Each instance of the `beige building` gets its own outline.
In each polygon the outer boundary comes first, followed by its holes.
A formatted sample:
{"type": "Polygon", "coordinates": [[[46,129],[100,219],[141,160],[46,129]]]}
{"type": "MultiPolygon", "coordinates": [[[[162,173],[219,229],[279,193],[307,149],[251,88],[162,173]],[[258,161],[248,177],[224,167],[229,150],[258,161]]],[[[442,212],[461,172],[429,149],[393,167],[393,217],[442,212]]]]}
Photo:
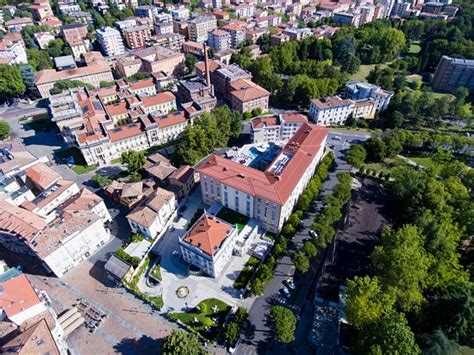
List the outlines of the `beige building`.
{"type": "Polygon", "coordinates": [[[217,29],[217,20],[215,16],[210,16],[207,15],[203,16],[199,16],[189,21],[188,29],[189,33],[189,40],[200,43],[207,41],[208,37],[208,33],[216,29],[217,29]]]}
{"type": "Polygon", "coordinates": [[[147,40],[151,37],[151,28],[147,26],[134,26],[136,27],[125,28],[123,31],[123,35],[125,40],[126,46],[130,49],[137,49],[144,48],[147,40]]]}
{"type": "Polygon", "coordinates": [[[269,101],[270,93],[266,90],[260,86],[254,83],[250,80],[241,79],[236,81],[231,84],[232,90],[230,93],[231,98],[232,108],[242,113],[249,112],[256,109],[261,109],[263,113],[268,110],[269,101]]]}
{"type": "Polygon", "coordinates": [[[49,90],[53,88],[55,83],[61,80],[77,80],[93,86],[99,89],[101,81],[114,81],[110,67],[100,54],[101,53],[93,52],[96,56],[93,60],[89,62],[87,66],[73,69],[70,70],[58,71],[51,69],[42,70],[36,73],[35,82],[37,88],[42,98],[45,98],[50,96],[49,90]]]}

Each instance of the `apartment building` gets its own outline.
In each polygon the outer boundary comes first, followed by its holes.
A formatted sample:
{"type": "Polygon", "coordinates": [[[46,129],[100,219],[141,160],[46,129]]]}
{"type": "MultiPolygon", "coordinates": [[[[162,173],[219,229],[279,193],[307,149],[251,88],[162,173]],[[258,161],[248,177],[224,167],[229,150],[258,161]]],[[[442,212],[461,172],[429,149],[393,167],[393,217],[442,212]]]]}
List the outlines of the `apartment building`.
{"type": "Polygon", "coordinates": [[[350,12],[335,12],[332,19],[335,24],[340,25],[350,25],[355,27],[359,27],[360,23],[361,17],[360,13],[350,12]]]}
{"type": "Polygon", "coordinates": [[[71,42],[79,40],[84,40],[87,36],[88,33],[87,24],[83,24],[81,23],[79,24],[66,24],[61,26],[60,28],[63,39],[64,38],[65,42],[69,44],[71,42]]]}
{"type": "Polygon", "coordinates": [[[300,114],[280,114],[276,115],[271,115],[259,116],[251,120],[251,134],[253,143],[259,143],[281,141],[285,141],[290,139],[304,123],[308,123],[307,116],[300,114]]]}
{"type": "Polygon", "coordinates": [[[239,18],[246,18],[251,17],[254,15],[255,11],[255,6],[252,4],[243,4],[236,6],[230,10],[239,18]]]}
{"type": "Polygon", "coordinates": [[[216,51],[221,51],[226,50],[231,48],[231,35],[229,32],[218,29],[215,30],[209,33],[209,35],[208,42],[210,47],[212,48],[216,51]]]}
{"type": "Polygon", "coordinates": [[[53,88],[55,83],[61,80],[77,80],[91,85],[99,89],[101,81],[114,81],[113,76],[109,66],[99,52],[88,52],[88,54],[94,56],[87,64],[87,66],[69,70],[62,71],[58,71],[51,69],[42,70],[36,73],[35,78],[35,84],[42,98],[45,98],[50,96],[49,90],[53,88]]]}
{"type": "Polygon", "coordinates": [[[269,103],[270,92],[261,87],[250,80],[241,79],[235,81],[231,83],[232,90],[230,94],[232,107],[233,109],[242,113],[250,112],[256,109],[259,109],[263,112],[267,111],[269,103]]]}
{"type": "Polygon", "coordinates": [[[200,43],[206,42],[208,39],[208,33],[216,29],[217,29],[217,20],[215,16],[201,15],[189,21],[188,27],[189,39],[192,41],[200,43]]]}
{"type": "Polygon", "coordinates": [[[154,30],[156,35],[171,34],[173,33],[173,26],[172,22],[162,22],[154,25],[154,30]]]}
{"type": "Polygon", "coordinates": [[[230,44],[232,48],[236,48],[244,41],[246,37],[245,32],[246,28],[245,27],[245,23],[240,21],[235,21],[223,27],[222,26],[222,30],[228,32],[230,35],[230,44]]]}
{"type": "Polygon", "coordinates": [[[131,58],[139,58],[142,63],[142,70],[147,72],[154,73],[162,72],[169,76],[177,74],[183,69],[185,60],[184,54],[162,46],[155,45],[143,49],[133,50],[131,58]]]}
{"type": "Polygon", "coordinates": [[[209,157],[197,170],[200,176],[200,184],[203,202],[210,205],[218,202],[230,209],[257,220],[264,229],[277,234],[290,215],[297,200],[313,176],[317,166],[323,157],[325,148],[328,130],[319,126],[303,123],[286,145],[277,151],[275,157],[267,168],[263,171],[251,167],[245,164],[216,155],[209,157]]]}
{"type": "Polygon", "coordinates": [[[40,49],[46,49],[50,42],[55,40],[55,36],[52,33],[48,32],[39,32],[34,34],[34,37],[40,49]]]}
{"type": "Polygon", "coordinates": [[[157,45],[164,47],[177,52],[181,52],[183,50],[183,46],[185,42],[185,36],[175,33],[168,33],[166,34],[159,34],[152,37],[152,41],[157,45]]]}
{"type": "Polygon", "coordinates": [[[394,93],[383,89],[375,84],[371,84],[366,82],[362,82],[355,80],[351,80],[346,83],[344,87],[341,91],[341,97],[346,99],[350,99],[355,101],[362,100],[373,99],[375,102],[376,110],[381,111],[386,110],[388,106],[392,97],[393,97],[394,93]]]}
{"type": "Polygon", "coordinates": [[[55,16],[54,15],[48,0],[35,0],[32,5],[31,4],[28,8],[31,13],[36,21],[39,21],[49,17],[55,16]]]}
{"type": "Polygon", "coordinates": [[[337,95],[333,97],[329,97],[311,100],[309,111],[309,116],[316,124],[324,126],[343,125],[352,114],[354,109],[354,101],[347,99],[343,99],[337,95]]]}
{"type": "Polygon", "coordinates": [[[432,83],[433,89],[446,92],[453,92],[460,87],[465,87],[474,93],[474,59],[468,59],[454,58],[447,56],[443,56],[440,60],[433,78],[432,83]]]}
{"type": "Polygon", "coordinates": [[[102,53],[106,56],[114,56],[124,54],[125,50],[122,37],[119,31],[110,27],[103,27],[103,28],[96,30],[95,34],[98,42],[101,48],[102,53]]]}
{"type": "Polygon", "coordinates": [[[203,272],[210,276],[215,278],[219,277],[225,267],[231,259],[238,233],[237,228],[234,226],[214,216],[204,213],[204,214],[179,241],[181,255],[184,261],[198,268],[203,272]]]}
{"type": "Polygon", "coordinates": [[[144,200],[126,216],[133,233],[140,233],[150,240],[160,236],[169,220],[174,216],[178,206],[176,198],[174,193],[161,188],[157,188],[154,193],[144,200]]]}
{"type": "Polygon", "coordinates": [[[19,39],[16,33],[12,33],[4,36],[0,41],[0,62],[4,64],[8,64],[12,65],[17,64],[24,64],[28,63],[28,60],[23,40],[20,34],[19,39]]]}
{"type": "Polygon", "coordinates": [[[130,49],[137,49],[144,48],[147,40],[151,37],[151,28],[143,25],[144,26],[139,26],[127,28],[123,30],[123,33],[126,45],[130,49]]]}
{"type": "Polygon", "coordinates": [[[20,18],[16,17],[11,20],[5,21],[4,26],[11,32],[21,32],[23,28],[27,26],[31,26],[34,24],[32,19],[28,17],[24,17],[20,18]]]}

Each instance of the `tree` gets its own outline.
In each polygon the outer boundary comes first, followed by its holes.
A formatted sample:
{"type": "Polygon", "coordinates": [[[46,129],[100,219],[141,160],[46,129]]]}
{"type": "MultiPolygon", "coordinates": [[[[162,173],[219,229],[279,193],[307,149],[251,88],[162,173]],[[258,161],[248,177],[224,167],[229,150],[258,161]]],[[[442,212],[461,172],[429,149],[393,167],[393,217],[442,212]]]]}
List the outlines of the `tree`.
{"type": "Polygon", "coordinates": [[[271,316],[273,321],[273,325],[275,333],[277,340],[283,343],[290,343],[294,340],[294,336],[296,328],[297,320],[295,316],[291,310],[285,307],[279,306],[274,306],[271,310],[271,316]]]}
{"type": "Polygon", "coordinates": [[[251,281],[250,286],[250,291],[253,295],[257,296],[262,295],[265,291],[265,285],[263,281],[258,278],[255,278],[251,281]]]}
{"type": "Polygon", "coordinates": [[[317,253],[317,249],[314,244],[309,241],[305,241],[301,249],[302,252],[309,258],[315,257],[317,253]]]}
{"type": "Polygon", "coordinates": [[[388,313],[393,308],[393,298],[383,292],[380,285],[377,277],[372,278],[368,276],[362,277],[355,276],[353,280],[347,280],[347,291],[346,312],[349,323],[357,328],[361,329],[370,324],[378,322],[384,314],[388,313]]]}
{"type": "Polygon", "coordinates": [[[26,52],[27,52],[28,62],[34,69],[39,71],[40,70],[49,69],[53,68],[53,64],[47,51],[35,49],[27,49],[26,52]]]}
{"type": "Polygon", "coordinates": [[[358,353],[365,354],[420,354],[420,350],[415,341],[414,335],[407,323],[403,314],[392,312],[379,319],[381,320],[362,329],[357,339],[357,349],[358,353]]]}
{"type": "Polygon", "coordinates": [[[10,125],[7,121],[1,120],[0,121],[0,139],[5,139],[9,137],[10,133],[10,125]]]}
{"type": "Polygon", "coordinates": [[[349,164],[353,165],[355,167],[360,168],[365,161],[367,154],[366,149],[361,145],[352,145],[350,149],[348,150],[346,158],[349,164]]]}
{"type": "Polygon", "coordinates": [[[78,80],[58,80],[54,85],[52,89],[50,89],[50,94],[53,95],[60,94],[65,90],[73,88],[84,87],[89,89],[93,89],[95,88],[91,85],[78,80]]]}
{"type": "Polygon", "coordinates": [[[185,64],[187,69],[189,73],[192,73],[194,71],[194,67],[197,62],[197,57],[192,54],[188,53],[185,57],[185,64]]]}
{"type": "Polygon", "coordinates": [[[139,152],[132,150],[128,151],[121,154],[121,162],[127,166],[127,170],[129,174],[135,174],[144,166],[146,162],[146,158],[144,152],[139,152]]]}
{"type": "Polygon", "coordinates": [[[385,291],[394,297],[399,307],[404,311],[410,311],[415,309],[420,306],[424,299],[422,292],[426,285],[428,278],[428,271],[431,261],[423,247],[423,237],[420,231],[417,227],[410,225],[406,225],[395,231],[387,229],[383,231],[381,239],[381,245],[376,247],[372,254],[373,263],[385,291]]]}
{"type": "Polygon", "coordinates": [[[26,87],[26,89],[31,95],[35,90],[36,89],[35,82],[35,74],[34,70],[32,66],[28,64],[24,64],[19,67],[22,79],[26,87]]]}
{"type": "Polygon", "coordinates": [[[301,252],[295,252],[291,257],[292,260],[297,270],[303,273],[307,272],[309,269],[310,265],[308,257],[305,254],[301,252]]]}
{"type": "Polygon", "coordinates": [[[98,187],[102,188],[106,185],[111,181],[108,177],[96,174],[92,176],[91,179],[98,187]]]}
{"type": "Polygon", "coordinates": [[[20,71],[17,67],[10,65],[0,64],[0,101],[4,101],[12,97],[18,96],[22,94],[26,91],[26,87],[22,80],[20,71]]]}
{"type": "Polygon", "coordinates": [[[164,338],[162,345],[162,353],[166,355],[203,355],[208,354],[204,347],[200,344],[196,335],[180,330],[173,330],[171,334],[164,338]]]}
{"type": "Polygon", "coordinates": [[[442,330],[439,329],[431,334],[423,334],[420,336],[420,340],[422,351],[424,355],[454,355],[458,354],[459,344],[452,340],[450,340],[442,330]]]}
{"type": "Polygon", "coordinates": [[[373,162],[379,162],[383,160],[385,158],[386,154],[386,149],[385,144],[381,139],[374,137],[376,138],[370,138],[364,143],[364,147],[366,151],[367,155],[367,160],[373,162]]]}

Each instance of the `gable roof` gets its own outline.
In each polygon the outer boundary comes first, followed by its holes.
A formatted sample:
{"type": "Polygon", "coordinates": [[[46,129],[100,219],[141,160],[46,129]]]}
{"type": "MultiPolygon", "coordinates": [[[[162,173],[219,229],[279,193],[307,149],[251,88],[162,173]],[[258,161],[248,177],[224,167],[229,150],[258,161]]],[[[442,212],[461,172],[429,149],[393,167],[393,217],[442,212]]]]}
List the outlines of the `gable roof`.
{"type": "Polygon", "coordinates": [[[10,318],[28,309],[41,303],[35,291],[24,274],[19,275],[19,276],[12,278],[0,283],[0,306],[9,318],[10,318]]]}

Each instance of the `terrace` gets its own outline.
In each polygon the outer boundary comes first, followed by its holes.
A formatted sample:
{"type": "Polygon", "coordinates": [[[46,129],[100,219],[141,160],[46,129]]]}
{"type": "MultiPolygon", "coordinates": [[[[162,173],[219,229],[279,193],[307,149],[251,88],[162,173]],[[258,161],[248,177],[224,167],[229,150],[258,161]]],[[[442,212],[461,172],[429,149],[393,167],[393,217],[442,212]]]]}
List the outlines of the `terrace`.
{"type": "Polygon", "coordinates": [[[274,143],[270,142],[271,143],[248,144],[237,150],[231,150],[227,152],[227,157],[232,160],[241,164],[261,171],[265,171],[272,162],[277,155],[281,150],[280,146],[274,143]]]}

